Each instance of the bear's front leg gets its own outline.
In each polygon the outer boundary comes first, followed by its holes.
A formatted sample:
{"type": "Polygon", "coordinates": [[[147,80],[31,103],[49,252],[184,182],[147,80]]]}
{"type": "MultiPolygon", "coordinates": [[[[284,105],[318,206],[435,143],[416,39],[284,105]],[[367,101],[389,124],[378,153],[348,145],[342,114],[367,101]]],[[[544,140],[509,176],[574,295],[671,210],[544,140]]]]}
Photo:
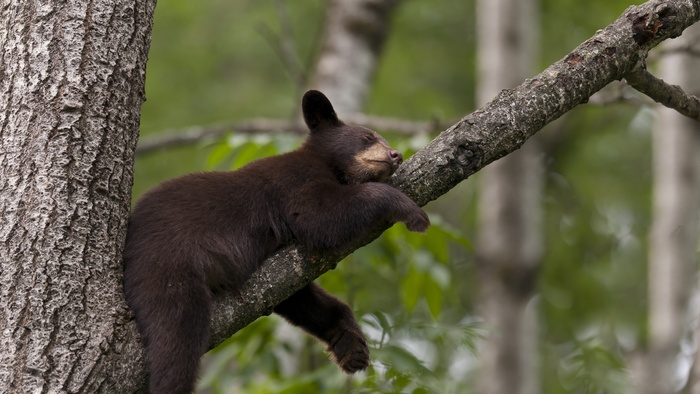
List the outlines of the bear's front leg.
{"type": "Polygon", "coordinates": [[[365,338],[348,305],[339,300],[328,293],[315,283],[311,283],[274,308],[275,313],[279,314],[293,324],[300,327],[325,343],[333,359],[344,372],[351,374],[366,369],[369,364],[369,350],[365,338]]]}

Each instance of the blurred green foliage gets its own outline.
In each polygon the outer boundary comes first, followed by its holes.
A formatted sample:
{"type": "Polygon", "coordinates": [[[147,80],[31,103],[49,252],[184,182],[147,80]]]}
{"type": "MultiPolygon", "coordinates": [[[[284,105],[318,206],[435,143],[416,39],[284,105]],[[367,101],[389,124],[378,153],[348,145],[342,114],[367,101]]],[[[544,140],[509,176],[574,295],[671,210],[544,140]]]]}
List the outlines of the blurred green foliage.
{"type": "MultiPolygon", "coordinates": [[[[480,324],[474,305],[477,286],[471,241],[475,234],[475,181],[469,180],[427,207],[433,226],[424,236],[407,232],[401,224],[393,227],[376,241],[352,254],[318,282],[354,307],[371,344],[373,364],[366,373],[348,378],[326,359],[321,345],[302,335],[293,334],[277,317],[261,318],[207,355],[199,388],[207,393],[471,393],[479,360],[475,346],[488,329],[480,324]]],[[[650,218],[650,127],[654,114],[648,108],[624,105],[581,106],[541,133],[547,148],[543,227],[546,253],[538,281],[539,344],[532,358],[539,361],[543,393],[620,393],[626,386],[626,355],[645,346],[646,242],[650,218]]],[[[325,3],[321,0],[290,2],[239,0],[215,0],[204,2],[160,2],[157,9],[147,79],[147,98],[142,117],[142,138],[182,127],[262,117],[293,119],[297,115],[300,92],[277,54],[270,37],[282,31],[278,4],[285,4],[302,67],[308,70],[319,42],[325,3]]],[[[398,9],[368,104],[367,113],[418,120],[453,120],[474,110],[475,59],[474,2],[470,0],[405,0],[398,9]]],[[[252,160],[296,148],[302,139],[290,133],[248,137],[233,131],[223,140],[213,140],[139,157],[136,164],[134,198],[162,180],[193,171],[237,168],[252,160]]],[[[552,63],[620,15],[631,3],[620,0],[541,0],[541,69],[552,63]]],[[[387,134],[390,143],[408,155],[425,144],[430,136],[407,138],[387,134]]]]}

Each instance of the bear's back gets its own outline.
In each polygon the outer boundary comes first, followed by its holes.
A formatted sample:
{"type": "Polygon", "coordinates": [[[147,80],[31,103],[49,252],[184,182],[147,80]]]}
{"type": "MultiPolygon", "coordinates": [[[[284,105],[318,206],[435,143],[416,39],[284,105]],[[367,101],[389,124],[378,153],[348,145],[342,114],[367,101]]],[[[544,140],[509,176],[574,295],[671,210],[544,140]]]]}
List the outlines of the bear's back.
{"type": "Polygon", "coordinates": [[[245,277],[257,268],[258,264],[282,245],[292,241],[293,235],[288,225],[287,202],[303,189],[314,188],[318,180],[333,181],[332,170],[326,167],[323,161],[306,152],[293,152],[256,161],[234,171],[221,171],[194,173],[164,182],[147,192],[134,207],[127,239],[129,245],[124,256],[127,269],[167,270],[197,261],[204,269],[208,278],[232,276],[220,270],[232,269],[239,272],[238,278],[245,277]]]}

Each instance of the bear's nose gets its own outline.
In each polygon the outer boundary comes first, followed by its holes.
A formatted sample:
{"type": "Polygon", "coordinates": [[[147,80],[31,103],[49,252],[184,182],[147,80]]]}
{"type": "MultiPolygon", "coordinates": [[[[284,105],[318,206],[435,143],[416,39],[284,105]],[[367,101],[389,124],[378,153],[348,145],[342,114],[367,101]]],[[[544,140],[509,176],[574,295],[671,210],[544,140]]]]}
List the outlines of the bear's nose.
{"type": "Polygon", "coordinates": [[[402,154],[398,151],[393,149],[389,151],[389,156],[392,161],[394,165],[398,165],[402,163],[403,159],[403,158],[402,154]]]}

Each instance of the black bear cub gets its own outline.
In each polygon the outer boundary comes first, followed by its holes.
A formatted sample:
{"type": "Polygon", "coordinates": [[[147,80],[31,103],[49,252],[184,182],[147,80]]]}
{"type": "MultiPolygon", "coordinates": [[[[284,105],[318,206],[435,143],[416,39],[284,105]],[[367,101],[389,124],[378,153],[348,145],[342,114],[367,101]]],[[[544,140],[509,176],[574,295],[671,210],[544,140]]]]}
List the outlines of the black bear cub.
{"type": "MultiPolygon", "coordinates": [[[[402,155],[375,132],[362,127],[347,125],[338,119],[330,102],[321,92],[311,90],[302,99],[303,114],[310,133],[304,144],[295,151],[253,162],[235,171],[191,174],[165,182],[146,193],[134,208],[126,239],[124,255],[124,289],[127,302],[133,311],[146,350],[151,394],[189,393],[193,390],[200,357],[208,350],[212,298],[220,291],[237,291],[264,260],[284,244],[297,243],[312,252],[322,254],[347,245],[383,223],[403,222],[410,231],[424,232],[430,225],[424,211],[403,193],[384,183],[402,161],[402,155]]],[[[277,306],[274,311],[325,343],[332,358],[344,372],[354,373],[369,365],[369,352],[364,336],[348,306],[312,283],[277,306]]]]}

